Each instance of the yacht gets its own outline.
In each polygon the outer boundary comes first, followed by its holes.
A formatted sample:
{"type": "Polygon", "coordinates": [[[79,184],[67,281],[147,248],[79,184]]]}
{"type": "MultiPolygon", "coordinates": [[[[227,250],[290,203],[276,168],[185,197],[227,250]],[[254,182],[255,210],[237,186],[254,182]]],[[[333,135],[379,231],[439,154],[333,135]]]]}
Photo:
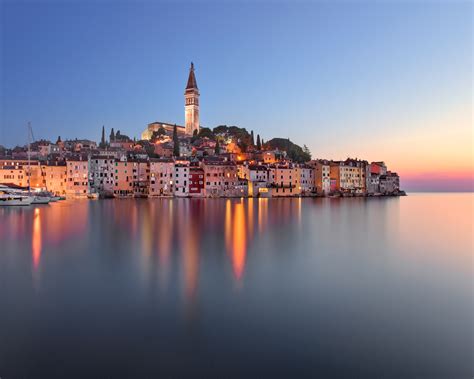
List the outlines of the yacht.
{"type": "Polygon", "coordinates": [[[3,185],[0,185],[0,206],[25,206],[29,205],[33,203],[34,197],[17,191],[3,185]]]}

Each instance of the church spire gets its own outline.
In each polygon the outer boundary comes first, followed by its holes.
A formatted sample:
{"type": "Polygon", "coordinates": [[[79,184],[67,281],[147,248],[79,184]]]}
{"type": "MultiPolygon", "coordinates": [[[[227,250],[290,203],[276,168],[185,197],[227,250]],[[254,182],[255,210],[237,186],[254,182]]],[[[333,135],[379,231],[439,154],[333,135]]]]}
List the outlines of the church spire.
{"type": "Polygon", "coordinates": [[[191,64],[190,71],[186,88],[186,90],[191,89],[198,89],[196,80],[194,72],[194,65],[192,61],[191,64]]]}

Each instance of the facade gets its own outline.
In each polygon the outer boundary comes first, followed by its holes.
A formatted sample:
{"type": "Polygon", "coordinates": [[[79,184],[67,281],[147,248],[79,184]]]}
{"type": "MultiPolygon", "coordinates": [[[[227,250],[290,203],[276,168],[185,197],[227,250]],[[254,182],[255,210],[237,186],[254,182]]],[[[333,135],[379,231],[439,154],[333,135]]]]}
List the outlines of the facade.
{"type": "Polygon", "coordinates": [[[385,194],[390,194],[395,193],[399,191],[399,177],[397,173],[393,173],[389,171],[384,175],[380,175],[379,182],[380,193],[385,194]]]}
{"type": "Polygon", "coordinates": [[[134,191],[133,186],[133,169],[130,163],[125,160],[116,160],[114,163],[114,196],[119,197],[129,196],[133,196],[134,191]]]}
{"type": "MultiPolygon", "coordinates": [[[[172,137],[175,124],[172,124],[164,122],[157,121],[152,123],[148,124],[147,128],[142,132],[141,137],[142,140],[149,140],[152,138],[153,132],[157,132],[161,128],[163,128],[168,136],[172,137]]],[[[180,125],[176,125],[177,129],[178,136],[184,136],[185,134],[185,127],[180,125]]]]}
{"type": "Polygon", "coordinates": [[[340,161],[330,162],[330,178],[332,183],[331,186],[331,191],[362,192],[365,190],[365,168],[359,160],[357,164],[350,160],[345,161],[340,161]]]}
{"type": "Polygon", "coordinates": [[[202,197],[204,194],[204,171],[202,168],[198,167],[190,167],[189,176],[189,196],[194,197],[202,197]]]}
{"type": "Polygon", "coordinates": [[[299,195],[301,191],[299,184],[299,174],[297,169],[291,164],[284,165],[277,165],[270,167],[269,171],[269,180],[271,192],[271,197],[292,196],[299,195]]]}
{"type": "Polygon", "coordinates": [[[310,166],[305,165],[301,165],[296,169],[299,177],[299,188],[301,195],[308,195],[313,192],[315,192],[314,171],[310,166]]]}
{"type": "Polygon", "coordinates": [[[173,187],[173,181],[175,169],[175,164],[173,159],[168,159],[164,158],[160,159],[152,159],[150,161],[150,181],[149,196],[173,196],[174,192],[173,187]]]}
{"type": "Polygon", "coordinates": [[[267,187],[269,172],[266,166],[262,165],[238,165],[239,179],[247,179],[247,190],[248,196],[257,197],[269,192],[267,187]]]}
{"type": "Polygon", "coordinates": [[[330,180],[330,166],[328,161],[324,160],[318,160],[311,163],[314,168],[314,180],[317,193],[325,195],[331,191],[330,180]]]}
{"type": "Polygon", "coordinates": [[[66,162],[52,162],[45,165],[41,165],[41,170],[43,177],[43,187],[48,191],[56,195],[62,196],[66,195],[67,183],[67,167],[66,162]]]}
{"type": "Polygon", "coordinates": [[[190,177],[189,179],[190,169],[189,164],[183,163],[176,163],[175,166],[174,190],[174,195],[177,197],[187,197],[189,194],[189,183],[190,177]]]}
{"type": "Polygon", "coordinates": [[[237,187],[238,185],[238,174],[237,165],[233,162],[213,160],[204,160],[202,166],[204,171],[205,185],[205,197],[231,197],[240,196],[240,192],[237,187]]]}
{"type": "Polygon", "coordinates": [[[146,197],[148,196],[150,177],[150,173],[149,162],[146,160],[137,160],[129,160],[128,162],[131,167],[132,171],[132,179],[133,195],[136,197],[146,197]]]}
{"type": "Polygon", "coordinates": [[[113,194],[114,188],[114,179],[115,159],[113,155],[99,155],[95,156],[91,156],[89,159],[90,177],[91,190],[94,192],[104,194],[113,194]]]}
{"type": "Polygon", "coordinates": [[[194,72],[194,66],[192,62],[191,64],[190,70],[184,97],[185,95],[185,131],[186,135],[192,136],[195,131],[199,132],[200,125],[199,122],[199,96],[200,96],[194,72]]]}
{"type": "Polygon", "coordinates": [[[72,196],[79,197],[86,196],[89,192],[89,170],[88,166],[89,164],[87,158],[80,157],[78,158],[71,158],[67,160],[67,175],[66,196],[72,196]]]}

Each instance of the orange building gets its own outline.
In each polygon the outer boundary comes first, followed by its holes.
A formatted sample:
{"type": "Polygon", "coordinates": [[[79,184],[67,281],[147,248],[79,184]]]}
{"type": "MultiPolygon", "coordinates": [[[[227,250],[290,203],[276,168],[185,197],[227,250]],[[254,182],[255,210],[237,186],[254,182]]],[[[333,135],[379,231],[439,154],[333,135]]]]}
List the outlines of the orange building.
{"type": "Polygon", "coordinates": [[[116,197],[127,196],[133,196],[133,165],[126,161],[116,160],[114,166],[114,175],[115,181],[114,190],[114,194],[116,197]]]}
{"type": "Polygon", "coordinates": [[[67,179],[67,166],[65,162],[53,162],[46,165],[41,165],[41,171],[43,180],[42,185],[45,189],[51,192],[56,195],[66,195],[67,179]]]}
{"type": "Polygon", "coordinates": [[[66,195],[71,196],[75,196],[79,197],[86,196],[88,192],[88,180],[89,182],[88,174],[89,176],[88,162],[87,158],[79,157],[67,159],[67,176],[66,195]]]}

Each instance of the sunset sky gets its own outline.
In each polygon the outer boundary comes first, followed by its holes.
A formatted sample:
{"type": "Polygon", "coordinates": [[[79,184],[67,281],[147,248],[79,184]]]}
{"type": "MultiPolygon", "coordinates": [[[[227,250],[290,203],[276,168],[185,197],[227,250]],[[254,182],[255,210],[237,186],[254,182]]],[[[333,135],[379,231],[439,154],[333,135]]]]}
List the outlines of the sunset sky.
{"type": "Polygon", "coordinates": [[[212,128],[220,124],[237,125],[260,134],[266,140],[275,137],[288,137],[296,143],[309,146],[314,158],[344,159],[350,157],[385,161],[390,168],[401,175],[402,187],[409,190],[473,190],[473,6],[471,1],[309,2],[296,1],[214,2],[169,2],[133,1],[116,3],[111,1],[7,1],[1,1],[1,95],[0,144],[8,147],[26,143],[26,123],[31,120],[36,138],[87,138],[99,140],[102,125],[137,138],[149,122],[158,121],[184,124],[183,94],[190,62],[194,62],[201,95],[201,124],[212,128]]]}

